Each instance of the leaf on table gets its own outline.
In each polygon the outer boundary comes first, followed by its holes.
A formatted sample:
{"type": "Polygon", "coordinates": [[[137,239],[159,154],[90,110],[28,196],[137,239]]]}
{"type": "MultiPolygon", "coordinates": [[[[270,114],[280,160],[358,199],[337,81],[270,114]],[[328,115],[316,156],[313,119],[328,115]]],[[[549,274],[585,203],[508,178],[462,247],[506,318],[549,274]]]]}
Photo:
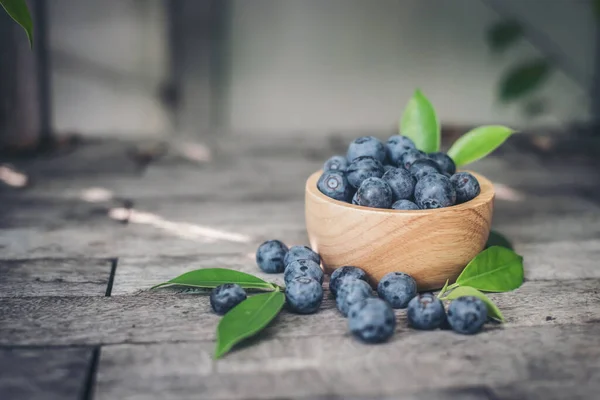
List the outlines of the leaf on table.
{"type": "Polygon", "coordinates": [[[254,289],[271,291],[276,289],[274,285],[255,276],[242,272],[234,270],[221,268],[208,268],[206,269],[201,269],[188,272],[166,282],[154,286],[150,289],[154,289],[165,286],[177,285],[190,287],[209,288],[214,288],[220,285],[228,283],[234,283],[239,285],[245,289],[254,289]]]}
{"type": "Polygon", "coordinates": [[[499,53],[502,52],[519,41],[523,36],[523,30],[519,22],[512,20],[504,20],[497,22],[490,27],[487,33],[487,41],[490,48],[494,51],[499,53]]]}
{"type": "Polygon", "coordinates": [[[513,250],[513,247],[511,243],[505,236],[498,232],[491,230],[486,244],[486,248],[489,248],[493,246],[500,246],[513,250]]]}
{"type": "Polygon", "coordinates": [[[251,296],[228,312],[221,320],[217,328],[217,341],[214,358],[219,358],[229,351],[236,344],[256,334],[268,325],[270,321],[278,315],[285,302],[285,296],[281,291],[277,291],[270,293],[265,293],[251,296]]]}
{"type": "Polygon", "coordinates": [[[537,89],[551,75],[552,67],[547,60],[543,58],[525,62],[509,70],[500,81],[499,92],[499,96],[502,101],[506,103],[520,98],[537,89]]]}
{"type": "Polygon", "coordinates": [[[478,127],[466,133],[456,140],[447,153],[453,160],[457,166],[463,166],[478,160],[490,154],[510,137],[515,131],[507,127],[498,125],[479,126],[478,127]]]}
{"type": "Polygon", "coordinates": [[[27,4],[25,0],[0,0],[0,4],[14,21],[16,21],[25,31],[31,47],[33,47],[33,23],[27,4]]]}
{"type": "Polygon", "coordinates": [[[479,253],[465,268],[455,282],[460,286],[469,286],[483,291],[492,292],[504,292],[513,290],[521,286],[524,278],[523,262],[523,258],[510,249],[499,246],[493,246],[479,253]]]}
{"type": "Polygon", "coordinates": [[[486,305],[488,316],[489,317],[496,319],[502,322],[505,320],[500,310],[485,294],[478,290],[472,287],[464,286],[460,286],[453,290],[448,295],[444,297],[444,300],[453,300],[460,297],[467,296],[473,296],[478,298],[482,300],[486,305]]]}
{"type": "Polygon", "coordinates": [[[435,110],[429,100],[423,94],[420,90],[416,90],[406,106],[400,121],[400,134],[412,139],[418,149],[427,153],[439,151],[441,143],[441,136],[440,125],[435,110]]]}

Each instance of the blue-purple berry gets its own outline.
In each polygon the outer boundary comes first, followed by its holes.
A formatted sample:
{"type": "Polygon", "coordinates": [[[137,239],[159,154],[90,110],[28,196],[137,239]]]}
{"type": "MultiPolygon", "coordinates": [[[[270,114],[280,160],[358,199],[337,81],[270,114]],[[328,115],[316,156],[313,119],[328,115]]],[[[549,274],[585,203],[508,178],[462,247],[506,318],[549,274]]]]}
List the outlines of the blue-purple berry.
{"type": "Polygon", "coordinates": [[[435,152],[430,154],[429,152],[428,157],[437,163],[443,173],[448,173],[446,174],[453,175],[456,171],[456,166],[453,160],[446,153],[440,152],[435,152]]]}
{"type": "Polygon", "coordinates": [[[385,147],[381,141],[372,136],[364,136],[356,139],[349,145],[347,153],[347,160],[352,163],[356,158],[366,156],[371,157],[382,163],[385,161],[386,154],[385,147]]]}
{"type": "Polygon", "coordinates": [[[433,209],[452,206],[456,203],[456,192],[452,184],[448,178],[440,174],[428,174],[418,181],[415,187],[415,191],[414,196],[416,204],[422,209],[433,209]]]}
{"type": "Polygon", "coordinates": [[[409,200],[405,200],[403,199],[397,201],[393,203],[391,208],[395,210],[420,210],[420,208],[413,202],[409,200]]]}
{"type": "Polygon", "coordinates": [[[350,307],[366,298],[373,297],[373,293],[372,289],[368,283],[362,280],[350,279],[342,280],[336,299],[336,304],[339,311],[346,317],[350,308],[350,307]]]}
{"type": "Polygon", "coordinates": [[[417,285],[415,280],[408,274],[400,272],[390,272],[383,277],[378,284],[377,289],[379,297],[389,303],[392,308],[401,309],[406,308],[409,302],[417,293],[417,285]]]}
{"type": "Polygon", "coordinates": [[[357,189],[358,189],[364,180],[370,177],[382,178],[384,171],[383,165],[377,160],[371,157],[364,156],[355,159],[348,167],[346,173],[347,178],[350,185],[357,189]]]}
{"type": "Polygon", "coordinates": [[[316,312],[320,306],[323,298],[323,292],[322,285],[314,279],[300,276],[294,278],[286,284],[286,289],[285,291],[287,303],[291,311],[301,314],[310,314],[316,312]]]}
{"type": "Polygon", "coordinates": [[[449,306],[447,314],[448,322],[454,331],[463,334],[474,334],[480,331],[487,319],[487,309],[485,303],[479,298],[472,296],[462,296],[452,301],[449,306]]]}
{"type": "Polygon", "coordinates": [[[409,170],[412,175],[418,180],[422,178],[426,175],[434,173],[438,174],[442,173],[438,165],[435,161],[428,159],[422,158],[424,159],[419,159],[412,163],[409,170]]]}
{"type": "Polygon", "coordinates": [[[393,135],[387,140],[386,145],[386,153],[388,161],[392,164],[398,165],[403,154],[407,151],[412,149],[416,149],[414,142],[409,138],[404,136],[398,135],[393,135]]]}
{"type": "Polygon", "coordinates": [[[344,266],[334,270],[330,278],[329,287],[332,294],[336,296],[341,285],[344,280],[361,280],[366,281],[367,279],[365,271],[357,267],[353,266],[344,266]]]}
{"type": "Polygon", "coordinates": [[[383,175],[382,179],[388,183],[393,193],[393,200],[395,201],[403,199],[411,199],[413,196],[416,180],[411,173],[403,168],[394,168],[383,175]]]}
{"type": "Polygon", "coordinates": [[[367,343],[380,343],[386,341],[393,335],[396,324],[396,320],[395,315],[392,309],[385,301],[375,298],[367,298],[352,306],[349,311],[348,325],[352,334],[359,339],[367,343]]]}
{"type": "Polygon", "coordinates": [[[459,172],[452,176],[450,180],[454,187],[456,192],[456,200],[458,204],[466,202],[472,200],[480,194],[480,187],[479,183],[475,177],[471,174],[467,172],[459,172]]]}
{"type": "Polygon", "coordinates": [[[285,267],[285,257],[288,251],[288,247],[285,244],[278,240],[271,240],[263,243],[258,247],[256,254],[256,260],[257,264],[261,270],[267,273],[280,273],[284,271],[285,267]]]}
{"type": "Polygon", "coordinates": [[[393,202],[393,195],[392,190],[389,184],[381,178],[372,177],[364,180],[359,188],[357,192],[357,203],[361,206],[376,208],[390,208],[393,202]]]}
{"type": "Polygon", "coordinates": [[[346,171],[348,164],[346,157],[338,155],[334,156],[333,156],[326,161],[323,166],[323,171],[335,170],[342,171],[346,171]]]}
{"type": "Polygon", "coordinates": [[[397,168],[396,166],[387,164],[383,166],[384,168],[384,175],[389,171],[397,168]]]}
{"type": "Polygon", "coordinates": [[[416,296],[411,299],[408,305],[407,315],[408,325],[416,329],[425,330],[431,330],[441,328],[446,321],[446,315],[443,303],[435,296],[431,293],[424,293],[416,296]]]}
{"type": "Polygon", "coordinates": [[[329,170],[324,172],[320,177],[317,183],[317,187],[321,193],[333,199],[340,201],[348,202],[351,200],[355,190],[349,183],[344,172],[342,171],[329,170]]]}
{"type": "Polygon", "coordinates": [[[302,276],[311,278],[316,280],[322,285],[324,278],[324,274],[319,264],[312,260],[308,259],[304,259],[302,260],[297,260],[292,262],[286,266],[284,274],[284,280],[286,284],[294,278],[302,276]]]}
{"type": "Polygon", "coordinates": [[[210,298],[210,302],[212,310],[219,315],[223,315],[247,298],[246,292],[239,285],[232,283],[227,283],[216,287],[211,291],[210,298]]]}
{"type": "Polygon", "coordinates": [[[354,205],[359,205],[358,200],[357,193],[355,193],[352,199],[351,203],[354,205]]]}
{"type": "Polygon", "coordinates": [[[289,249],[284,258],[284,263],[286,267],[294,261],[306,259],[311,260],[320,265],[321,260],[319,255],[307,246],[293,246],[289,248],[289,249]]]}
{"type": "Polygon", "coordinates": [[[411,166],[416,160],[426,158],[427,156],[425,152],[415,149],[408,150],[402,155],[398,164],[399,167],[403,167],[404,169],[409,170],[411,166]]]}

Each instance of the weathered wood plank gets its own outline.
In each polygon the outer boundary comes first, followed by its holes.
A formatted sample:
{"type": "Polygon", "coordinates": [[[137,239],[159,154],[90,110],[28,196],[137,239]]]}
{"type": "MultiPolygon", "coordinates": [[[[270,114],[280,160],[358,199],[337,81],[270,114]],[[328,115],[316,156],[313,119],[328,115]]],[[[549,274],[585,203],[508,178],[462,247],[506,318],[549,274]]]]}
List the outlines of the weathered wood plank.
{"type": "Polygon", "coordinates": [[[18,260],[0,261],[0,297],[58,296],[104,296],[110,276],[112,264],[111,260],[103,259],[26,259],[18,260]]]}
{"type": "Polygon", "coordinates": [[[0,348],[0,398],[6,400],[14,399],[33,400],[41,399],[46,400],[58,399],[57,400],[81,399],[86,387],[86,380],[90,367],[93,349],[84,348],[50,348],[44,349],[0,348]]]}
{"type": "Polygon", "coordinates": [[[493,387],[503,388],[505,394],[517,394],[523,389],[563,384],[558,392],[546,391],[547,398],[557,399],[573,390],[593,398],[600,387],[600,323],[580,326],[567,325],[532,328],[499,329],[473,336],[464,336],[442,331],[395,336],[390,343],[377,346],[362,345],[348,336],[335,337],[319,336],[296,338],[272,338],[268,341],[256,341],[216,362],[211,360],[212,348],[211,343],[182,343],[108,346],[103,349],[99,367],[96,399],[172,398],[241,399],[250,397],[259,399],[324,397],[329,398],[363,397],[424,398],[428,395],[452,393],[452,389],[463,392],[463,398],[493,398],[493,387]],[[516,389],[506,390],[514,385],[516,389]]]}
{"type": "MultiPolygon", "coordinates": [[[[213,340],[219,317],[209,311],[208,296],[151,292],[145,292],[135,296],[93,297],[59,297],[7,298],[0,302],[0,345],[51,345],[116,343],[213,340]]],[[[600,279],[573,281],[541,281],[527,282],[515,292],[489,295],[504,313],[507,320],[506,329],[521,326],[536,326],[570,324],[581,324],[600,321],[600,279]]],[[[347,321],[339,314],[332,299],[327,298],[317,314],[305,316],[283,312],[265,332],[270,337],[289,337],[322,335],[336,337],[347,335],[347,321]]],[[[405,310],[398,310],[398,332],[416,333],[406,328],[405,310]]],[[[489,325],[488,330],[498,329],[493,325],[489,325]]]]}

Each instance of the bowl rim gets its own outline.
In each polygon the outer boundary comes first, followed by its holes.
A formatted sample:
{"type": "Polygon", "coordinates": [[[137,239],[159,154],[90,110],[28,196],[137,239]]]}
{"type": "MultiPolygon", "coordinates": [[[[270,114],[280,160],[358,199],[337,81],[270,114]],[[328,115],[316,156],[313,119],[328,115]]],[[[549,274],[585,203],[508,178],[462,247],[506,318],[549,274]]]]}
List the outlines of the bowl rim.
{"type": "Polygon", "coordinates": [[[472,209],[492,201],[495,196],[495,191],[492,182],[482,175],[469,170],[461,170],[456,172],[468,172],[475,176],[479,183],[481,190],[479,195],[473,199],[467,202],[447,207],[435,209],[405,210],[398,210],[377,208],[373,208],[355,205],[330,198],[319,191],[317,187],[318,180],[324,171],[321,169],[310,175],[306,182],[305,190],[306,194],[315,197],[319,200],[343,208],[351,209],[362,212],[369,213],[403,214],[406,215],[429,215],[435,213],[454,212],[472,209]]]}

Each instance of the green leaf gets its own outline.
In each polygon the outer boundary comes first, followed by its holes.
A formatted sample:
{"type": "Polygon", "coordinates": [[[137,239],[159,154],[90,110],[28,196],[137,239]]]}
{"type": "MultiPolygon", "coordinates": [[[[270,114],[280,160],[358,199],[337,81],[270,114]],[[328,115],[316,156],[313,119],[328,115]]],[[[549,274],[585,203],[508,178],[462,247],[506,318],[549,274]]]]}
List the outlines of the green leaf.
{"type": "Polygon", "coordinates": [[[592,6],[594,15],[597,20],[600,21],[600,0],[593,0],[591,6],[592,6]]]}
{"type": "Polygon", "coordinates": [[[0,4],[6,11],[25,31],[29,41],[31,47],[33,47],[33,24],[32,19],[30,14],[25,0],[0,0],[0,4]]]}
{"type": "Polygon", "coordinates": [[[462,166],[478,160],[488,155],[501,145],[509,137],[515,132],[511,129],[507,127],[498,125],[479,126],[478,127],[466,133],[456,140],[449,150],[448,154],[458,166],[462,166]]]}
{"type": "Polygon", "coordinates": [[[498,22],[491,26],[487,33],[487,40],[489,45],[492,50],[499,53],[505,50],[512,45],[518,42],[523,36],[523,30],[521,26],[517,21],[511,20],[504,20],[498,22]]]}
{"type": "Polygon", "coordinates": [[[486,244],[486,248],[488,248],[494,246],[500,246],[513,250],[513,247],[509,240],[503,235],[498,232],[492,230],[489,236],[486,244]]]}
{"type": "Polygon", "coordinates": [[[266,327],[273,318],[278,315],[285,302],[285,295],[278,290],[270,293],[259,294],[248,298],[227,313],[221,320],[217,328],[217,342],[215,352],[215,358],[219,358],[229,351],[235,345],[243,340],[256,334],[266,327]]]}
{"type": "Polygon", "coordinates": [[[449,283],[449,282],[448,278],[447,280],[442,288],[438,294],[437,298],[441,298],[446,291],[449,283]]]}
{"type": "Polygon", "coordinates": [[[479,253],[465,268],[455,282],[460,286],[469,286],[483,291],[494,292],[504,292],[513,290],[521,286],[524,278],[523,262],[523,258],[511,250],[504,247],[497,246],[493,246],[479,253]]]}
{"type": "Polygon", "coordinates": [[[506,103],[524,96],[538,88],[549,76],[552,69],[551,65],[546,59],[536,59],[538,60],[528,61],[517,66],[510,70],[501,80],[499,88],[499,96],[502,101],[506,103]]]}
{"type": "Polygon", "coordinates": [[[417,89],[405,108],[400,123],[400,134],[408,137],[413,140],[418,149],[428,153],[439,151],[441,143],[440,125],[435,111],[429,100],[424,96],[420,90],[417,89]]]}
{"type": "Polygon", "coordinates": [[[254,289],[270,291],[275,290],[276,286],[257,277],[246,273],[230,269],[216,268],[209,268],[205,269],[201,269],[188,272],[166,282],[154,286],[150,289],[154,289],[165,286],[176,285],[191,287],[210,288],[214,288],[220,285],[228,283],[235,283],[246,289],[254,289]]]}
{"type": "Polygon", "coordinates": [[[472,287],[462,286],[455,289],[442,299],[447,300],[453,300],[460,297],[465,296],[473,296],[481,299],[486,304],[488,316],[503,322],[505,320],[500,310],[485,294],[478,290],[472,287]]]}

